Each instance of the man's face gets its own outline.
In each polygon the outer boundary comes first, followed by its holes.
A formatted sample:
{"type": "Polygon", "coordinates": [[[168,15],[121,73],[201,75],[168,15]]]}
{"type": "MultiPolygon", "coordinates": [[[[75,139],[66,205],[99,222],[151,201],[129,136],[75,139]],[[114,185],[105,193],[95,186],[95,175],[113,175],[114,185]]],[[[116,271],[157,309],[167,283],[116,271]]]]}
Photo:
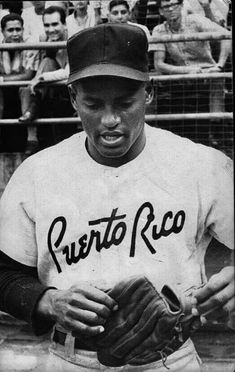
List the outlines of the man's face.
{"type": "Polygon", "coordinates": [[[83,79],[72,89],[73,103],[81,118],[84,130],[88,138],[88,150],[93,159],[102,164],[110,166],[119,166],[136,157],[142,150],[145,143],[144,126],[145,104],[145,86],[139,82],[138,83],[133,80],[115,77],[99,77],[101,76],[83,79]]]}
{"type": "Polygon", "coordinates": [[[161,3],[160,13],[168,20],[174,20],[178,19],[181,14],[182,6],[177,0],[162,0],[161,3]]]}
{"type": "Polygon", "coordinates": [[[85,1],[72,1],[72,2],[75,10],[79,9],[77,10],[87,9],[88,5],[88,0],[83,0],[85,1]]]}
{"type": "Polygon", "coordinates": [[[43,19],[44,27],[45,32],[49,40],[50,41],[54,42],[58,41],[63,40],[64,36],[65,29],[65,25],[61,22],[60,15],[58,12],[54,12],[56,13],[49,14],[45,14],[43,19]]]}
{"type": "Polygon", "coordinates": [[[12,21],[8,21],[4,30],[2,30],[5,42],[9,43],[20,42],[22,41],[23,37],[23,27],[19,20],[13,20],[12,21]]]}
{"type": "Polygon", "coordinates": [[[125,5],[117,5],[112,8],[108,15],[109,22],[120,23],[127,23],[129,19],[129,12],[125,5]]]}

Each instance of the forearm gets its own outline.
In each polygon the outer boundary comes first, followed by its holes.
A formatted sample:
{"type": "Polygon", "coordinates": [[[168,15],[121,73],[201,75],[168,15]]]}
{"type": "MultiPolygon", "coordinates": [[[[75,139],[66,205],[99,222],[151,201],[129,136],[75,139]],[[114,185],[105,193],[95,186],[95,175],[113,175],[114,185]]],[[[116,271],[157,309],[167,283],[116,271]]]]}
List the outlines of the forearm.
{"type": "Polygon", "coordinates": [[[218,23],[218,22],[211,9],[210,4],[206,4],[208,5],[203,6],[204,12],[206,17],[212,21],[216,23],[218,23]]]}
{"type": "Polygon", "coordinates": [[[40,75],[44,81],[59,81],[63,80],[68,79],[69,73],[69,68],[67,66],[63,69],[59,69],[54,71],[45,72],[40,75]]]}
{"type": "Polygon", "coordinates": [[[231,52],[232,46],[231,40],[222,40],[221,43],[221,48],[219,57],[218,61],[218,65],[224,67],[225,63],[226,63],[227,59],[231,52]]]}
{"type": "Polygon", "coordinates": [[[1,292],[0,301],[0,310],[29,323],[33,328],[35,334],[41,334],[48,331],[48,326],[37,321],[34,321],[34,310],[39,300],[48,288],[48,287],[40,283],[37,274],[36,268],[31,268],[16,262],[6,255],[0,252],[0,294],[1,292]]]}
{"type": "Polygon", "coordinates": [[[191,67],[187,66],[176,66],[165,63],[157,64],[155,62],[155,70],[160,74],[165,74],[169,75],[174,74],[185,74],[189,73],[189,69],[191,69],[191,67]]]}
{"type": "Polygon", "coordinates": [[[35,73],[34,71],[29,71],[31,72],[26,72],[19,74],[1,75],[3,76],[3,80],[6,81],[18,81],[31,80],[33,77],[35,73]]]}

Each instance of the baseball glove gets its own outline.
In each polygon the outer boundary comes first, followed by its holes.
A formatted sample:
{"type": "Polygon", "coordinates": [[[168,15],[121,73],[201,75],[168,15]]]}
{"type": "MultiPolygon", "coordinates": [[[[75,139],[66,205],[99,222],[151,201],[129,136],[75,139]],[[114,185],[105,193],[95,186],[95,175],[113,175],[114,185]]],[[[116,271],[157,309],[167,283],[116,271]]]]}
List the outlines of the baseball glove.
{"type": "Polygon", "coordinates": [[[192,315],[186,315],[180,301],[172,289],[168,286],[164,286],[160,294],[153,285],[146,277],[136,276],[120,282],[111,289],[108,293],[117,302],[119,307],[117,311],[112,313],[105,325],[105,331],[94,338],[82,339],[86,344],[96,350],[99,360],[103,365],[115,367],[128,364],[133,365],[144,365],[161,359],[164,362],[168,356],[179,348],[189,336],[191,330],[190,325],[192,321],[192,315]]]}

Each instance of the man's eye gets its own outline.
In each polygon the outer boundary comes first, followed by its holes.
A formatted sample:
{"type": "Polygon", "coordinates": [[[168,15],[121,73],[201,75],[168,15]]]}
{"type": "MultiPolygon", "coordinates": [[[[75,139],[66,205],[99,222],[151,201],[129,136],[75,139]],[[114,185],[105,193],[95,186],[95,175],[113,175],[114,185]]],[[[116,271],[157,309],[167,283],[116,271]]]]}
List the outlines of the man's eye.
{"type": "Polygon", "coordinates": [[[98,109],[99,106],[98,103],[86,103],[86,106],[90,109],[98,109]]]}

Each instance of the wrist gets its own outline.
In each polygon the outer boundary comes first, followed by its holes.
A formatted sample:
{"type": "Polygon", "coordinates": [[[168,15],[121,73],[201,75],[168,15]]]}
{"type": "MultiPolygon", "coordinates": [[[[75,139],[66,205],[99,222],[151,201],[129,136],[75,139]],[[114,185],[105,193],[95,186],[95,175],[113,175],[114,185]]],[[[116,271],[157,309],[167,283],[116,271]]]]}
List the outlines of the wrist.
{"type": "Polygon", "coordinates": [[[48,319],[53,320],[54,318],[53,305],[53,301],[55,293],[58,290],[55,288],[50,288],[48,289],[47,289],[39,300],[36,307],[35,311],[37,316],[44,317],[48,319]]]}
{"type": "Polygon", "coordinates": [[[223,71],[223,66],[222,65],[218,63],[216,66],[218,68],[222,71],[223,71]]]}

